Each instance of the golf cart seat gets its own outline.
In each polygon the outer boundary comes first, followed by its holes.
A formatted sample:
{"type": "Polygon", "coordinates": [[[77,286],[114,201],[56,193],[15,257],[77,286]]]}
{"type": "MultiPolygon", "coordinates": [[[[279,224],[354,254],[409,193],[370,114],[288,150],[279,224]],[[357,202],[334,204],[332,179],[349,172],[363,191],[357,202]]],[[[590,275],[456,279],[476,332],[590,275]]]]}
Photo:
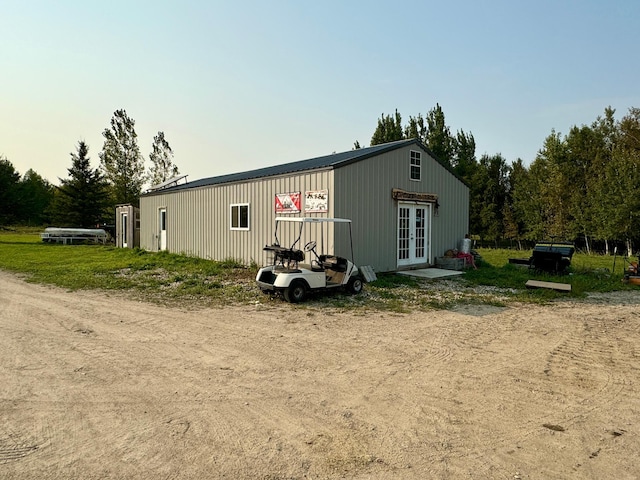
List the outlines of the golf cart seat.
{"type": "Polygon", "coordinates": [[[347,268],[347,261],[345,258],[339,257],[332,255],[320,255],[319,257],[321,265],[327,270],[332,270],[338,272],[346,272],[347,268]]]}
{"type": "Polygon", "coordinates": [[[263,248],[264,251],[272,251],[278,259],[291,261],[298,262],[304,261],[305,255],[303,251],[297,249],[293,249],[279,246],[280,245],[268,245],[263,248]]]}

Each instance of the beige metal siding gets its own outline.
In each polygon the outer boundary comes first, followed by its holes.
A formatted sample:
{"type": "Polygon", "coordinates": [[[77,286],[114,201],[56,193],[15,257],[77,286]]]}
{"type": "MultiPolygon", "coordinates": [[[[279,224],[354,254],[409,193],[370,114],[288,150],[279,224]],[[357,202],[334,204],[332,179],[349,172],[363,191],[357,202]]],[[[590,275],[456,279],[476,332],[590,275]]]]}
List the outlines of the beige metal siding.
{"type": "MultiPolygon", "coordinates": [[[[398,202],[392,198],[392,188],[398,188],[406,191],[437,194],[439,201],[438,214],[431,217],[431,257],[441,256],[448,248],[455,248],[467,232],[469,213],[469,192],[466,186],[445,168],[421,149],[421,181],[410,180],[410,151],[419,148],[413,145],[342,167],[336,170],[334,200],[336,204],[335,215],[353,219],[355,261],[362,265],[372,265],[377,272],[397,270],[397,230],[398,202]]],[[[347,241],[340,237],[341,242],[347,241]]]]}
{"type": "MultiPolygon", "coordinates": [[[[469,217],[469,192],[467,187],[451,173],[421,149],[421,181],[410,181],[410,151],[418,149],[416,144],[336,168],[242,182],[148,195],[141,197],[141,247],[153,251],[158,250],[158,230],[159,208],[167,208],[167,249],[172,252],[188,254],[218,260],[232,258],[247,264],[254,262],[259,265],[268,260],[262,248],[274,241],[274,199],[276,194],[328,189],[328,212],[307,214],[311,216],[350,218],[353,222],[355,261],[361,265],[372,265],[377,272],[397,270],[397,246],[398,202],[392,198],[392,189],[397,188],[412,192],[438,194],[439,204],[438,214],[431,217],[430,259],[440,256],[448,249],[456,247],[467,232],[469,217]],[[250,204],[250,231],[231,231],[230,226],[230,204],[250,204]]],[[[325,229],[324,250],[346,255],[351,252],[346,229],[335,229],[325,229]]],[[[293,226],[289,225],[280,232],[280,244],[288,246],[295,235],[293,226]]],[[[302,248],[307,241],[315,239],[320,243],[318,227],[310,227],[298,248],[302,248]]],[[[286,214],[282,216],[305,216],[304,205],[300,214],[286,214]]]]}
{"type": "MultiPolygon", "coordinates": [[[[273,242],[275,212],[274,201],[276,194],[307,191],[325,189],[329,191],[329,212],[308,215],[326,217],[332,215],[333,170],[320,170],[289,176],[271,177],[245,182],[211,186],[143,196],[141,200],[142,233],[141,247],[153,251],[158,251],[159,209],[164,207],[167,211],[167,248],[170,252],[187,254],[215,260],[234,259],[246,264],[255,263],[260,265],[266,260],[262,247],[273,242]],[[230,223],[230,204],[250,204],[249,231],[231,230],[230,223]]],[[[287,214],[282,216],[303,216],[304,212],[298,214],[287,214]]]]}

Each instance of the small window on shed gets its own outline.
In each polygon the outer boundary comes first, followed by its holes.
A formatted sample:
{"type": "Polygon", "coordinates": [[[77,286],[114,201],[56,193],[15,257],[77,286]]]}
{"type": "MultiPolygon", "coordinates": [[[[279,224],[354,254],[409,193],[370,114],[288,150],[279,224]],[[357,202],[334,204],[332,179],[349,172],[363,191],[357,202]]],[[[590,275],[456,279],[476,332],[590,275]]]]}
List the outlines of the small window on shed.
{"type": "Polygon", "coordinates": [[[232,204],[230,213],[231,217],[230,226],[231,224],[231,230],[249,230],[249,204],[232,204]]]}
{"type": "Polygon", "coordinates": [[[421,153],[417,151],[410,151],[410,180],[421,181],[421,153]]]}

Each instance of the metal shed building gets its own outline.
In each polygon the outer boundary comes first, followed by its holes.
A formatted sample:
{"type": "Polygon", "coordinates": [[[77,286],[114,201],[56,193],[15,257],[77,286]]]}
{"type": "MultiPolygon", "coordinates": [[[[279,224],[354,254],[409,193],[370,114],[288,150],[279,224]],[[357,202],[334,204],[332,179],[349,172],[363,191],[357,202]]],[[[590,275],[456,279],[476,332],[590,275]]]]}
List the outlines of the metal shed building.
{"type": "MultiPolygon", "coordinates": [[[[141,228],[140,247],[152,251],[166,250],[216,260],[235,259],[247,264],[254,262],[259,265],[265,262],[264,246],[273,241],[275,216],[287,215],[350,218],[353,223],[353,244],[356,264],[371,265],[378,273],[430,265],[447,250],[456,247],[467,232],[469,221],[469,188],[437,159],[419,140],[404,140],[395,142],[239,173],[203,179],[146,193],[140,199],[141,228]]],[[[332,230],[327,233],[328,248],[338,253],[348,248],[346,236],[332,230]]]]}
{"type": "Polygon", "coordinates": [[[140,209],[130,204],[122,204],[116,206],[116,220],[115,229],[116,233],[115,238],[117,247],[124,248],[134,248],[140,246],[140,209]]]}

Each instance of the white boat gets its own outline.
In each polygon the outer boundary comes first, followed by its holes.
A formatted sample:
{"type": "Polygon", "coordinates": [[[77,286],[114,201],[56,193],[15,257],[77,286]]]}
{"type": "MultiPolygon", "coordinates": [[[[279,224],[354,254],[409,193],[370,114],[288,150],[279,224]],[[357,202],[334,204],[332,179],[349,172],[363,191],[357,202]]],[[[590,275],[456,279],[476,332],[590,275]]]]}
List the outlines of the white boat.
{"type": "Polygon", "coordinates": [[[106,230],[98,228],[94,229],[83,228],[55,227],[47,227],[44,232],[40,234],[42,241],[50,243],[56,242],[65,244],[69,243],[85,241],[91,241],[97,243],[106,243],[109,236],[106,230]]]}

